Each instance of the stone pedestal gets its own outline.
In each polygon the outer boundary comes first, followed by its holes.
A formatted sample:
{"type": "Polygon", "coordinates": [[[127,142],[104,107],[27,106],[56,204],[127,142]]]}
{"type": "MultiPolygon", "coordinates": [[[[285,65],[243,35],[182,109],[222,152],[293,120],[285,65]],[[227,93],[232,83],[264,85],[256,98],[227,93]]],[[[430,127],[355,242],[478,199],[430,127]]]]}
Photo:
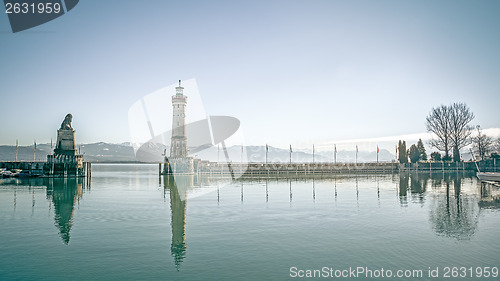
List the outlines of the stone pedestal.
{"type": "Polygon", "coordinates": [[[83,155],[77,155],[75,143],[75,132],[71,126],[72,114],[67,114],[59,129],[57,131],[57,138],[56,147],[52,155],[47,155],[48,174],[51,176],[84,176],[83,161],[83,155]]]}
{"type": "Polygon", "coordinates": [[[72,155],[56,154],[51,155],[47,155],[47,165],[46,170],[49,176],[84,176],[83,161],[83,155],[72,155]]]}
{"type": "Polygon", "coordinates": [[[75,140],[75,131],[71,129],[60,129],[56,132],[58,133],[57,138],[56,147],[54,151],[54,154],[65,155],[72,155],[72,156],[76,155],[75,140]]]}

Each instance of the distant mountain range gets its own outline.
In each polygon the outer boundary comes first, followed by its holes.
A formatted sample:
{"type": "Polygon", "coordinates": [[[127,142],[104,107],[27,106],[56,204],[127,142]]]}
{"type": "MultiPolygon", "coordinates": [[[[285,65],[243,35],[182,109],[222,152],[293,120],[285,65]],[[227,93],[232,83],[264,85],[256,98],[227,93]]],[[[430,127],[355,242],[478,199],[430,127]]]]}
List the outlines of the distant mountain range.
{"type": "MultiPolygon", "coordinates": [[[[97,142],[99,143],[85,144],[76,147],[80,149],[80,154],[83,154],[85,161],[96,162],[135,162],[136,160],[133,148],[127,144],[110,144],[102,142],[97,142]]],[[[51,144],[37,144],[37,148],[34,154],[34,146],[19,146],[17,158],[20,161],[33,161],[34,159],[37,161],[46,161],[48,154],[51,154],[51,144]]],[[[15,146],[8,146],[4,145],[0,147],[0,161],[15,161],[16,157],[16,150],[15,146]]]]}
{"type": "MultiPolygon", "coordinates": [[[[84,155],[85,161],[96,162],[139,162],[136,157],[134,150],[130,143],[114,144],[99,142],[98,143],[84,144],[78,146],[79,153],[84,155]]],[[[232,146],[227,148],[227,153],[230,161],[235,162],[245,161],[254,162],[266,162],[266,146],[245,146],[243,151],[246,152],[246,161],[241,146],[232,146]]],[[[50,144],[38,144],[35,153],[33,145],[29,146],[20,146],[18,150],[18,155],[17,159],[20,161],[33,161],[34,157],[36,161],[46,161],[47,155],[51,153],[51,149],[50,144]]],[[[140,150],[148,155],[145,157],[141,157],[142,162],[159,162],[163,161],[163,154],[169,151],[169,147],[162,144],[148,143],[146,148],[140,150]]],[[[219,161],[225,161],[226,157],[222,147],[218,148],[216,146],[197,152],[193,157],[214,162],[219,161]]],[[[283,162],[290,162],[290,153],[289,149],[285,149],[270,147],[267,153],[267,160],[270,163],[283,162]]],[[[311,151],[303,150],[294,150],[292,153],[292,162],[313,162],[313,155],[311,151]]],[[[16,157],[16,147],[3,145],[0,148],[0,161],[15,161],[16,157]]],[[[354,163],[356,160],[356,151],[339,150],[337,153],[337,162],[343,162],[354,163]]],[[[334,156],[332,151],[317,151],[314,155],[314,162],[333,162],[334,156]]],[[[376,162],[376,152],[359,151],[357,161],[360,162],[376,162]]],[[[385,149],[381,149],[379,155],[379,162],[390,162],[395,159],[395,155],[385,149]]]]}

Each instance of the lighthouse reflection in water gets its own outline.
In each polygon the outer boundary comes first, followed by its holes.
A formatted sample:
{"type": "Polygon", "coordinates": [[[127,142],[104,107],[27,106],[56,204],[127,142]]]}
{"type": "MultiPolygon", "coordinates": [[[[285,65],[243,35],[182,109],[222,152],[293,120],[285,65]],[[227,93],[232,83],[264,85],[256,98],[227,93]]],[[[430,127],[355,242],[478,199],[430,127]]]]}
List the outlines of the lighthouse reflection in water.
{"type": "Polygon", "coordinates": [[[173,176],[164,176],[164,185],[165,191],[168,191],[170,197],[171,219],[172,236],[171,249],[171,253],[174,258],[174,260],[177,270],[184,259],[186,255],[185,227],[186,223],[186,205],[187,187],[193,187],[193,176],[188,175],[182,176],[177,175],[177,179],[180,189],[179,189],[173,176]]]}
{"type": "Polygon", "coordinates": [[[187,203],[188,199],[204,195],[213,191],[218,190],[218,186],[227,184],[230,180],[224,177],[220,178],[215,178],[207,176],[176,174],[178,175],[165,175],[160,178],[160,181],[163,181],[164,197],[169,196],[171,217],[171,228],[172,234],[170,250],[177,270],[179,270],[182,263],[186,257],[187,253],[186,232],[186,223],[187,203]]]}

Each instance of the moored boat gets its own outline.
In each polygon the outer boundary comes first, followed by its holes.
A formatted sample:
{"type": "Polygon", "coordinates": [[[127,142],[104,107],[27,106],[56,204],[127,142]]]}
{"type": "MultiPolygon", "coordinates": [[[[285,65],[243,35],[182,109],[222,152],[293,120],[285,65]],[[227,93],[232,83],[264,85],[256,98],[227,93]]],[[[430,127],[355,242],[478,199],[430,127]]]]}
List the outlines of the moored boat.
{"type": "Polygon", "coordinates": [[[9,178],[13,176],[13,173],[11,171],[5,170],[7,171],[2,171],[1,175],[3,179],[4,178],[9,178]]]}
{"type": "Polygon", "coordinates": [[[30,174],[29,170],[23,170],[19,172],[18,172],[16,176],[16,177],[20,177],[24,178],[25,177],[29,177],[30,175],[30,174]]]}
{"type": "Polygon", "coordinates": [[[472,150],[473,149],[469,149],[471,154],[474,159],[474,162],[476,166],[477,170],[476,176],[477,176],[479,180],[484,181],[499,181],[500,183],[500,173],[496,172],[481,172],[478,165],[477,164],[477,160],[476,162],[474,154],[472,150]]]}
{"type": "Polygon", "coordinates": [[[482,181],[500,181],[500,173],[494,172],[477,172],[477,174],[476,174],[479,180],[480,179],[482,181]]]}

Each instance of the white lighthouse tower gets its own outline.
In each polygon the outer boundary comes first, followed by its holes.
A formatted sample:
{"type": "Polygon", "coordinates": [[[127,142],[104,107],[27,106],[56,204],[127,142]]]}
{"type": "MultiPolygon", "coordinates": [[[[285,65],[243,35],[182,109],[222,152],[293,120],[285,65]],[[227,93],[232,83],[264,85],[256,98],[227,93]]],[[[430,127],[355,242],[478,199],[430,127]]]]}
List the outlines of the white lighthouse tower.
{"type": "Polygon", "coordinates": [[[172,132],[170,152],[170,159],[186,158],[188,154],[187,151],[186,124],[186,113],[187,97],[182,94],[184,89],[181,85],[181,80],[179,80],[179,85],[176,89],[176,94],[172,98],[173,113],[172,132]]]}

